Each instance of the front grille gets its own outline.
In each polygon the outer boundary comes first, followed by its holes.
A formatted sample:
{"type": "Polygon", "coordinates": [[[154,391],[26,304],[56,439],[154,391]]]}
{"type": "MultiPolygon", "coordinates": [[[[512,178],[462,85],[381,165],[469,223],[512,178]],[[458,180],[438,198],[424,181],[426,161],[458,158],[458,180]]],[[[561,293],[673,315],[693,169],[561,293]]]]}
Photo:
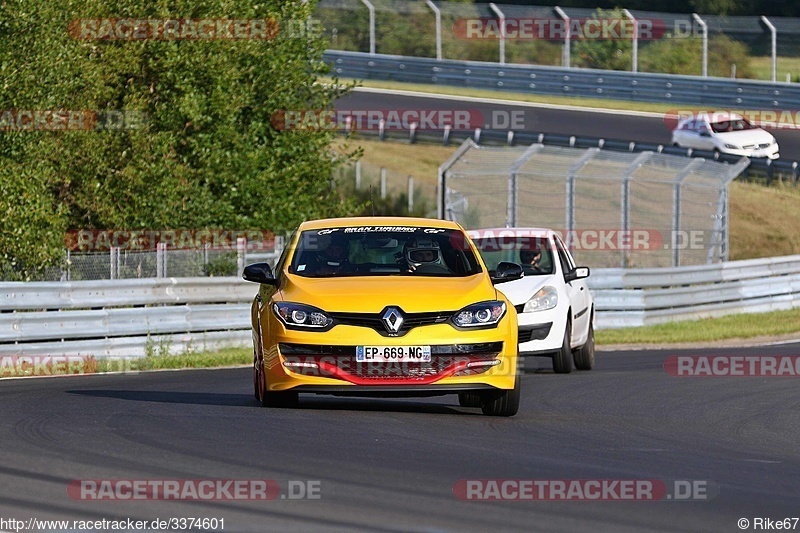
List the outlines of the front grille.
{"type": "Polygon", "coordinates": [[[414,328],[422,326],[445,323],[456,312],[454,311],[415,313],[402,313],[403,321],[402,326],[398,332],[390,334],[387,330],[382,319],[383,310],[381,313],[329,313],[334,321],[334,326],[338,324],[370,328],[385,336],[399,337],[404,335],[414,328]]]}

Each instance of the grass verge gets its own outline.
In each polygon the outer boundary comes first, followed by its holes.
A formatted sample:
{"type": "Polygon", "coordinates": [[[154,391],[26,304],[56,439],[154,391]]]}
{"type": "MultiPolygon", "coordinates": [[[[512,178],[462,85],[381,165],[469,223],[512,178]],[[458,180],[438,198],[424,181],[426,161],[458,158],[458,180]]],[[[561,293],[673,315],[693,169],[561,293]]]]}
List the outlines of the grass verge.
{"type": "Polygon", "coordinates": [[[773,336],[800,333],[800,309],[793,310],[731,315],[723,317],[703,319],[695,321],[684,321],[641,327],[597,330],[596,341],[598,345],[633,344],[662,344],[708,342],[735,339],[750,339],[758,337],[773,336]]]}

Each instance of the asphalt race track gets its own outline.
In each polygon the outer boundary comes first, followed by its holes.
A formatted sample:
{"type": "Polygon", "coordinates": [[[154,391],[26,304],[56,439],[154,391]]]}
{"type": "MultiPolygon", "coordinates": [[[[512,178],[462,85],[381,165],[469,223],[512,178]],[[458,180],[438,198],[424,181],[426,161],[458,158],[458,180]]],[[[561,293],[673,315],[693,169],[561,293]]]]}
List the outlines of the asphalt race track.
{"type": "MultiPolygon", "coordinates": [[[[523,131],[528,131],[623,140],[635,140],[639,142],[669,145],[671,141],[671,128],[662,116],[624,114],[526,106],[510,104],[476,102],[439,98],[435,95],[423,97],[357,91],[337,101],[337,110],[461,110],[474,111],[484,119],[487,129],[509,129],[490,127],[505,122],[509,113],[516,111],[523,114],[520,119],[523,131]]],[[[779,143],[782,159],[800,160],[800,129],[777,129],[771,131],[779,143]]],[[[675,110],[685,109],[692,110],[697,106],[682,106],[676,103],[675,110]]]]}
{"type": "MultiPolygon", "coordinates": [[[[300,408],[283,410],[259,408],[253,398],[250,368],[9,380],[0,383],[2,461],[0,465],[0,518],[161,520],[172,517],[224,518],[224,531],[456,531],[616,531],[736,531],[739,518],[781,519],[800,516],[800,397],[797,377],[672,377],[662,368],[666,359],[677,354],[699,355],[698,351],[667,350],[642,352],[599,352],[596,370],[555,376],[546,362],[528,361],[520,414],[508,419],[484,417],[478,410],[458,407],[455,396],[426,399],[372,400],[302,395],[300,408]],[[689,480],[702,482],[712,497],[703,501],[461,501],[454,496],[454,484],[464,479],[611,480],[689,480]],[[319,499],[254,501],[82,501],[67,494],[71,479],[197,480],[202,479],[275,479],[286,497],[290,480],[319,482],[319,499]]],[[[796,356],[800,343],[759,348],[704,350],[704,355],[796,356]]]]}

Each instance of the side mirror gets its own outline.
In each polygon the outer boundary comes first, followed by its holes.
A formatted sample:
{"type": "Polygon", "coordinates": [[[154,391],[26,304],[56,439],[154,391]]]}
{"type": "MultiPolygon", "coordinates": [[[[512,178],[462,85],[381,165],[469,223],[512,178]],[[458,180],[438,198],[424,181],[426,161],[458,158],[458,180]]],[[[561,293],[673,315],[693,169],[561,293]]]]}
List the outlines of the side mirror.
{"type": "Polygon", "coordinates": [[[706,131],[700,131],[699,134],[699,136],[704,137],[711,137],[711,136],[710,132],[706,131]]]}
{"type": "Polygon", "coordinates": [[[590,269],[587,267],[577,267],[570,272],[566,274],[565,278],[567,282],[575,280],[588,278],[590,274],[590,269]]]}
{"type": "Polygon", "coordinates": [[[518,264],[510,262],[500,262],[497,266],[494,276],[492,276],[492,283],[495,284],[521,279],[523,276],[523,272],[522,267],[518,264]]]}
{"type": "Polygon", "coordinates": [[[242,278],[247,281],[270,285],[277,285],[277,280],[274,275],[270,266],[266,263],[255,263],[245,267],[242,278]]]}

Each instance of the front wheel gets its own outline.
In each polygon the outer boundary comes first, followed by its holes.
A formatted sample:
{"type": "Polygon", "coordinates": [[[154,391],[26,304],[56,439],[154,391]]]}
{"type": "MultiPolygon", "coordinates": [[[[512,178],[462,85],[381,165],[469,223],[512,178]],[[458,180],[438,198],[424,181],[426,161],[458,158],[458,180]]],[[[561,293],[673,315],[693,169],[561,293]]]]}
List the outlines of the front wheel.
{"type": "Polygon", "coordinates": [[[482,403],[481,397],[478,393],[470,392],[462,392],[458,394],[459,405],[462,407],[481,407],[482,403]]]}
{"type": "Polygon", "coordinates": [[[297,392],[291,391],[271,392],[267,390],[266,375],[262,365],[258,365],[257,373],[258,383],[258,393],[257,398],[262,407],[296,407],[299,401],[297,392]]]}
{"type": "Polygon", "coordinates": [[[481,393],[481,407],[483,415],[508,417],[513,416],[518,413],[521,394],[521,376],[516,374],[514,388],[510,390],[494,391],[481,393]]]}
{"type": "Polygon", "coordinates": [[[592,370],[595,362],[595,342],[592,322],[590,321],[586,343],[574,352],[573,356],[576,369],[580,371],[592,370]]]}
{"type": "Polygon", "coordinates": [[[568,319],[566,326],[561,349],[553,355],[553,369],[555,373],[570,373],[572,370],[572,360],[573,358],[570,344],[571,338],[571,325],[568,319]]]}

